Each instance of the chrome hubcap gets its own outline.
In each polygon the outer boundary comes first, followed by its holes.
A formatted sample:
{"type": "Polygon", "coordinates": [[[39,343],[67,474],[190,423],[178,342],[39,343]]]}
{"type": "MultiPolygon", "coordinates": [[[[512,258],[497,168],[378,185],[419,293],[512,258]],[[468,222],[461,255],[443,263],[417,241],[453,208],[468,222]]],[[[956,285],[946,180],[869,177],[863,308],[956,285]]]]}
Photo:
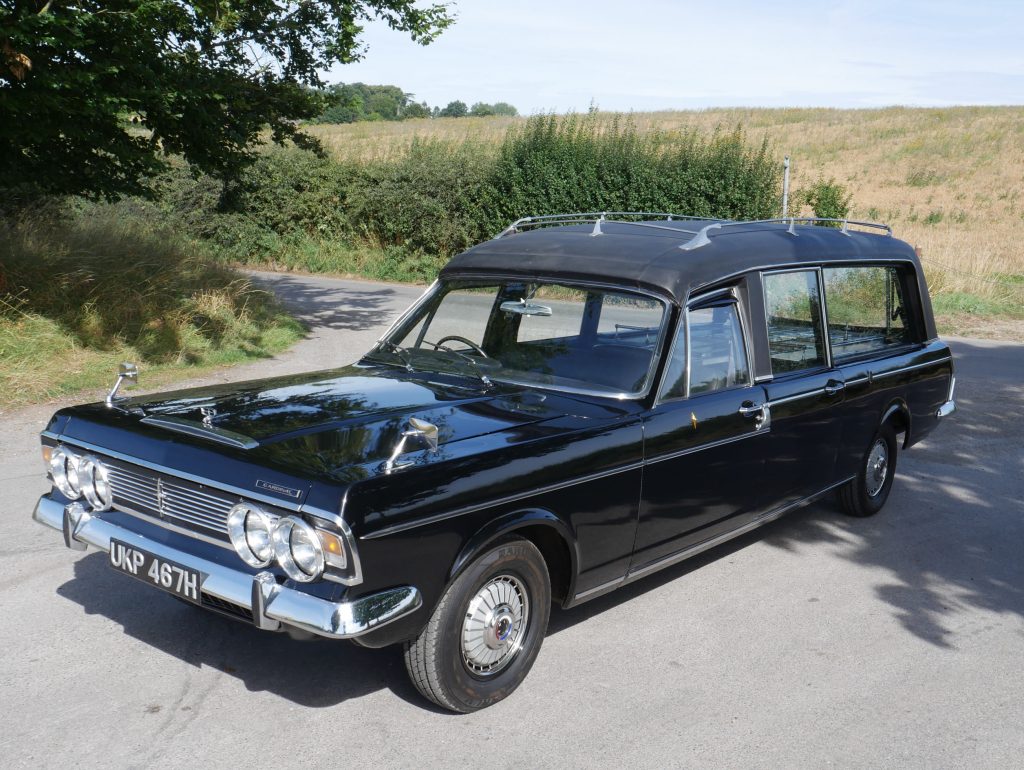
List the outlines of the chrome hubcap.
{"type": "Polygon", "coordinates": [[[469,603],[462,628],[461,649],[464,663],[470,671],[478,675],[492,675],[506,667],[520,650],[525,636],[529,614],[529,601],[524,585],[516,578],[510,575],[500,575],[489,580],[469,603]]]}
{"type": "Polygon", "coordinates": [[[867,492],[870,497],[877,496],[885,484],[888,466],[888,449],[885,440],[879,439],[873,446],[868,456],[865,473],[867,492]]]}

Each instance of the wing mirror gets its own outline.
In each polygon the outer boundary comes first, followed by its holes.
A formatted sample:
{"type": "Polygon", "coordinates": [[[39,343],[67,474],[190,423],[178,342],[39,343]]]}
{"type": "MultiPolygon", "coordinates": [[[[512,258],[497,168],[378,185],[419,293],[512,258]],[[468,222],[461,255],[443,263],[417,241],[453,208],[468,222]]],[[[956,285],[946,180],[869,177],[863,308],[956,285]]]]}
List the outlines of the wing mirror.
{"type": "Polygon", "coordinates": [[[526,316],[539,316],[548,317],[552,315],[552,311],[551,307],[533,303],[523,299],[518,301],[509,301],[503,302],[500,306],[500,310],[503,312],[526,316]]]}
{"type": "Polygon", "coordinates": [[[120,364],[116,382],[106,398],[106,402],[107,406],[112,406],[116,399],[118,400],[117,394],[119,389],[124,382],[134,386],[138,381],[139,371],[137,365],[131,362],[124,362],[120,364]]]}
{"type": "Polygon", "coordinates": [[[405,452],[405,448],[409,439],[421,439],[426,445],[429,452],[437,452],[439,447],[439,431],[437,426],[427,421],[412,417],[408,421],[408,429],[402,432],[401,436],[388,460],[384,464],[383,469],[384,473],[390,475],[394,469],[411,463],[404,463],[400,465],[397,462],[398,457],[405,452]]]}

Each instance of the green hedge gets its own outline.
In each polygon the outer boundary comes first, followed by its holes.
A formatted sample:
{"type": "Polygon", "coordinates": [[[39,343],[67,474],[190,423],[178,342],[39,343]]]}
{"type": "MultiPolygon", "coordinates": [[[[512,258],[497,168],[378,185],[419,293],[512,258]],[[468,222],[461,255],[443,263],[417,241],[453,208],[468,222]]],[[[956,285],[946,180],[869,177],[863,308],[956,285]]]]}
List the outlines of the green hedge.
{"type": "Polygon", "coordinates": [[[227,188],[206,177],[192,177],[183,167],[166,176],[158,203],[124,201],[118,206],[134,214],[161,217],[183,232],[207,243],[217,255],[234,261],[407,279],[430,279],[450,256],[492,236],[518,217],[577,211],[638,210],[737,218],[763,218],[777,213],[782,171],[766,144],[751,144],[741,129],[704,136],[694,132],[640,132],[629,118],[607,119],[591,114],[580,116],[537,116],[512,127],[499,145],[474,142],[416,141],[397,158],[369,162],[339,161],[294,148],[271,148],[227,188]]]}

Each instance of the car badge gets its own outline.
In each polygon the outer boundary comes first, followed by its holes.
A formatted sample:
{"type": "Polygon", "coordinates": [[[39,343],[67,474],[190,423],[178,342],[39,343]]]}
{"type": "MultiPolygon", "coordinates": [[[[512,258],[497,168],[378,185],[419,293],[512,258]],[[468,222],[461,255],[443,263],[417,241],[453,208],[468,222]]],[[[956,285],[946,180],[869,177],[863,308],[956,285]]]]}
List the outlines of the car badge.
{"type": "Polygon", "coordinates": [[[205,427],[210,428],[214,427],[212,422],[217,415],[216,409],[212,407],[201,407],[200,411],[203,416],[202,422],[205,427]]]}
{"type": "Polygon", "coordinates": [[[696,430],[698,426],[698,419],[693,411],[690,416],[692,428],[696,430]]]}
{"type": "Polygon", "coordinates": [[[297,499],[302,495],[301,490],[288,487],[260,479],[256,481],[255,487],[278,494],[297,499]]]}
{"type": "Polygon", "coordinates": [[[157,509],[161,516],[165,514],[165,508],[166,498],[162,479],[157,478],[156,487],[156,497],[157,509]]]}

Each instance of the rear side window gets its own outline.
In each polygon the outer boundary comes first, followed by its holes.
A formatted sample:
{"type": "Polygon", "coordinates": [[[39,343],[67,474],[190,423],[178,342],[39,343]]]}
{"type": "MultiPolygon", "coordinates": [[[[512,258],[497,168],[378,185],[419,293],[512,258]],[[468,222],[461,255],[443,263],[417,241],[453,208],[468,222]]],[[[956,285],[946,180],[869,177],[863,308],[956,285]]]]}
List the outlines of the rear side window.
{"type": "Polygon", "coordinates": [[[666,385],[662,398],[667,400],[685,397],[687,375],[689,379],[689,395],[696,395],[750,384],[749,368],[736,302],[730,301],[688,311],[686,329],[681,327],[666,374],[666,385]],[[688,328],[689,342],[689,372],[686,371],[687,354],[686,333],[688,328]]]}
{"type": "Polygon", "coordinates": [[[825,366],[826,358],[817,270],[799,270],[780,273],[763,274],[765,305],[770,357],[773,375],[825,366]]]}
{"type": "Polygon", "coordinates": [[[830,342],[835,360],[873,353],[895,345],[901,345],[912,341],[907,324],[907,315],[899,273],[892,267],[850,267],[827,268],[823,270],[830,342]]]}

